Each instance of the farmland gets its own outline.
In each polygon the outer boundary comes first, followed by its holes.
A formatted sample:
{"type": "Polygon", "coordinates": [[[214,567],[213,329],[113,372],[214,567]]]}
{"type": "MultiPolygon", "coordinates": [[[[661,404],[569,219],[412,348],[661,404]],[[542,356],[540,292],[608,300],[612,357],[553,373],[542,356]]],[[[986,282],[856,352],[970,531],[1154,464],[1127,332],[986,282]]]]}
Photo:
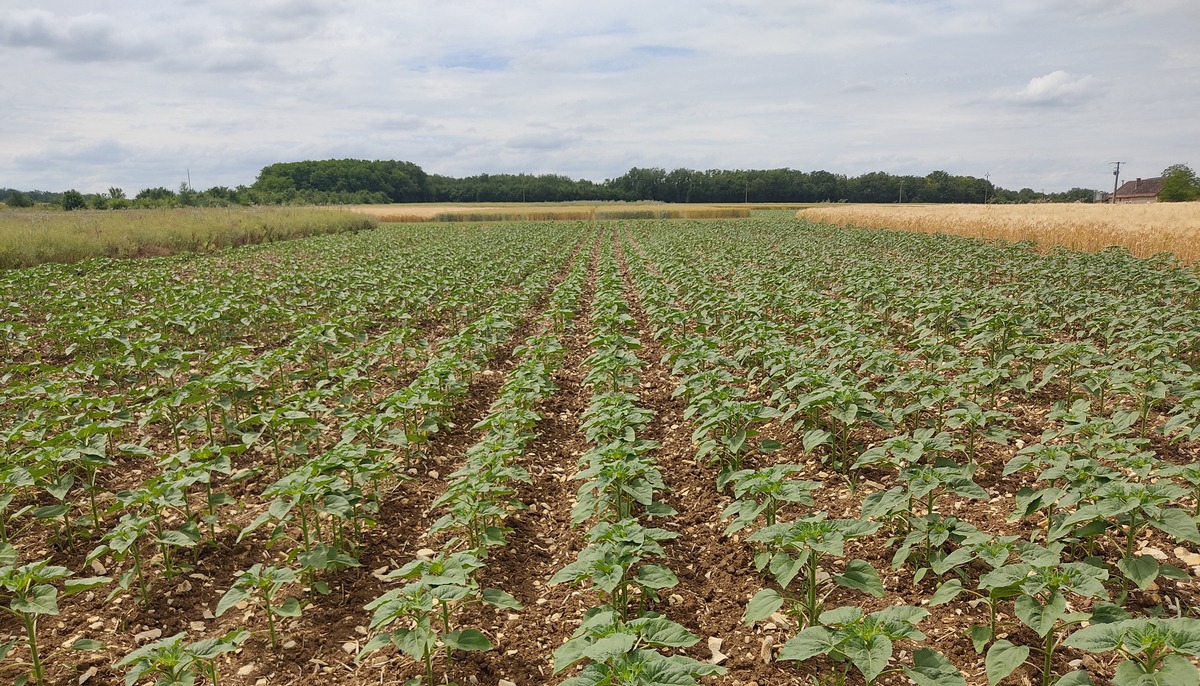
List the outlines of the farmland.
{"type": "Polygon", "coordinates": [[[930,233],[943,233],[1012,242],[1030,241],[1044,249],[1060,246],[1076,250],[1097,251],[1109,246],[1122,246],[1137,256],[1148,257],[1163,251],[1193,263],[1200,259],[1200,203],[1192,202],[1146,204],[1100,204],[922,205],[824,205],[801,209],[797,215],[808,220],[867,227],[897,229],[930,233]]]}
{"type": "Polygon", "coordinates": [[[421,683],[708,684],[956,684],[1126,684],[1153,672],[1165,683],[1197,684],[1200,593],[1200,273],[1166,258],[1141,259],[1117,249],[1083,253],[912,232],[846,229],[787,218],[704,221],[623,220],[463,225],[386,225],[373,231],[132,262],[100,260],[0,272],[0,430],[3,492],[0,496],[0,679],[102,685],[169,677],[227,684],[421,683]]]}
{"type": "Polygon", "coordinates": [[[323,207],[188,207],[110,211],[88,210],[65,212],[47,209],[7,209],[0,212],[0,269],[28,267],[48,262],[67,263],[95,257],[124,258],[169,255],[184,252],[209,252],[220,249],[324,234],[370,230],[376,222],[359,214],[323,207]]]}

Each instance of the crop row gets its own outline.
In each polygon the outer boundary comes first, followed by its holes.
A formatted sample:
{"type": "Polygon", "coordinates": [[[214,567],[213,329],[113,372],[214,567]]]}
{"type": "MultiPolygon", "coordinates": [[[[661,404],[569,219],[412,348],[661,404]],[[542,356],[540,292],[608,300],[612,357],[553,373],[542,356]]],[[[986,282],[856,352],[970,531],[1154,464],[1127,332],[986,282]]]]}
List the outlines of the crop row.
{"type": "MultiPolygon", "coordinates": [[[[413,330],[379,321],[378,341],[361,335],[323,339],[308,334],[314,327],[295,329],[281,348],[258,351],[241,344],[193,355],[211,364],[212,373],[199,373],[199,364],[184,374],[156,372],[162,383],[145,383],[149,377],[117,377],[129,386],[109,385],[107,396],[88,395],[98,376],[81,377],[77,359],[59,371],[43,364],[5,400],[18,420],[4,447],[5,587],[18,607],[39,593],[52,600],[66,568],[42,559],[20,565],[17,551],[37,545],[45,536],[70,557],[87,540],[97,544],[81,564],[118,572],[115,581],[104,576],[69,582],[65,590],[86,591],[111,583],[110,601],[119,602],[127,592],[148,608],[154,583],[178,586],[201,551],[238,545],[265,524],[270,532],[253,546],[287,544],[286,565],[256,564],[236,574],[233,585],[217,607],[216,617],[251,598],[262,605],[272,646],[278,644],[275,619],[298,617],[303,603],[295,598],[275,602],[280,589],[301,581],[311,593],[328,592],[327,576],[357,564],[356,553],[381,504],[430,435],[451,423],[454,406],[498,345],[506,340],[569,254],[569,234],[535,252],[513,239],[499,255],[450,255],[448,262],[461,268],[451,282],[431,278],[428,270],[411,278],[431,282],[428,293],[453,306],[454,317],[475,316],[474,321],[420,351],[410,347],[413,330]],[[380,397],[381,350],[428,363],[407,385],[380,397]],[[153,472],[109,497],[119,469],[153,472]],[[277,479],[255,496],[252,485],[272,470],[277,479]],[[258,500],[267,505],[253,521],[243,515],[258,500]],[[516,289],[496,286],[519,278],[516,289]],[[250,490],[240,500],[229,493],[250,490]],[[60,394],[45,391],[56,383],[60,394]]],[[[186,649],[193,669],[211,672],[214,658],[246,639],[241,630],[187,646],[183,633],[137,650],[121,663],[139,675],[186,649]]],[[[89,369],[119,367],[130,353],[95,347],[69,354],[88,358],[89,369]]],[[[36,651],[36,617],[60,613],[57,604],[48,601],[27,611],[27,647],[36,651]]],[[[361,324],[372,316],[347,299],[349,315],[361,324]]],[[[156,353],[177,360],[189,353],[175,344],[156,353]]],[[[32,677],[43,680],[44,667],[32,652],[32,677]]],[[[387,270],[389,262],[377,259],[374,269],[387,270]]],[[[80,646],[105,649],[89,639],[80,646]]],[[[393,289],[413,285],[396,280],[393,289]]]]}
{"type": "MultiPolygon", "coordinates": [[[[806,502],[814,484],[783,479],[801,467],[777,464],[755,472],[738,472],[733,448],[744,448],[756,422],[776,417],[788,423],[805,450],[817,453],[854,485],[861,471],[881,480],[890,471],[901,484],[866,496],[857,520],[829,520],[822,511],[790,524],[766,524],[747,539],[756,546],[756,566],[769,570],[780,589],[766,589],[749,602],[747,622],[789,605],[806,629],[783,647],[780,659],[806,659],[824,652],[855,664],[870,682],[888,660],[838,644],[885,620],[884,615],[849,611],[816,614],[816,559],[823,554],[841,557],[843,541],[884,531],[895,569],[908,568],[916,584],[929,572],[941,582],[926,603],[945,603],[965,590],[988,602],[990,622],[970,629],[976,650],[987,650],[988,681],[998,681],[1036,652],[1044,684],[1055,678],[1053,656],[1068,629],[1082,621],[1124,622],[1122,631],[1191,631],[1188,621],[1133,618],[1113,604],[1096,603],[1091,613],[1068,613],[1066,605],[1110,596],[1125,600],[1130,581],[1143,591],[1164,578],[1187,579],[1188,573],[1134,547],[1153,528],[1175,543],[1200,543],[1187,501],[1196,497],[1187,466],[1154,459],[1145,435],[1148,416],[1143,393],[1109,396],[1116,408],[1110,416],[1088,417],[1085,402],[1061,402],[1047,416],[1063,423],[1020,451],[1004,468],[1004,475],[1028,468],[1037,474],[1033,486],[1019,489],[1011,521],[1042,513],[1046,528],[1028,540],[996,535],[943,511],[938,497],[991,499],[973,479],[980,438],[1008,443],[1007,413],[982,407],[973,400],[1011,393],[1035,394],[1060,370],[1045,361],[1040,384],[1000,384],[1020,362],[989,348],[990,338],[935,327],[920,332],[930,339],[913,345],[918,354],[884,345],[876,332],[888,330],[827,295],[828,283],[799,277],[724,289],[731,250],[681,251],[677,235],[656,256],[662,271],[681,284],[661,299],[667,306],[646,308],[667,327],[659,331],[676,350],[676,371],[693,374],[679,388],[699,414],[735,420],[706,437],[697,434],[701,453],[725,452],[727,479],[739,500],[729,507],[735,531],[760,514],[770,517],[779,499],[806,502]],[[997,606],[1020,595],[1012,612],[1039,637],[1039,644],[1017,645],[998,637],[997,606]],[[946,372],[965,367],[1000,387],[998,391],[945,378],[946,372]],[[742,401],[744,377],[755,378],[771,400],[767,405],[742,401]],[[897,377],[926,372],[929,385],[914,399],[897,377]],[[809,579],[793,597],[787,587],[806,572],[809,579]],[[726,396],[718,406],[704,407],[707,392],[726,396]],[[704,264],[703,254],[721,254],[722,265],[704,264]],[[1107,556],[1104,547],[1113,538],[1120,545],[1107,556]],[[806,291],[805,284],[822,283],[821,293],[806,291]],[[670,342],[670,331],[685,338],[670,342]],[[683,307],[668,305],[678,296],[683,307]]],[[[862,560],[851,560],[832,581],[882,596],[878,573],[862,560]]],[[[1133,662],[1152,670],[1165,655],[1189,651],[1174,638],[1136,656],[1133,662]]],[[[891,628],[906,636],[925,610],[887,610],[891,628]]],[[[931,652],[914,654],[914,669],[949,678],[946,662],[931,652]]],[[[643,271],[642,291],[652,294],[654,288],[643,271]]],[[[747,261],[756,246],[743,237],[747,261]]],[[[1082,683],[1087,674],[1075,672],[1067,679],[1082,683]]],[[[776,265],[773,279],[788,268],[776,265]]]]}

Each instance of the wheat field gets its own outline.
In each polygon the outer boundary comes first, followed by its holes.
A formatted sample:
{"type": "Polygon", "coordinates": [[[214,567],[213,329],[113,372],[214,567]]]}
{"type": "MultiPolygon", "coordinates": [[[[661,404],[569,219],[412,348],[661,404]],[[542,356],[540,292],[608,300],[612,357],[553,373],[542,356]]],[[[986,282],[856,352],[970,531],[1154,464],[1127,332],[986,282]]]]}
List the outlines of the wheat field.
{"type": "Polygon", "coordinates": [[[427,222],[518,221],[587,221],[621,219],[704,219],[749,217],[752,209],[763,209],[759,206],[702,204],[692,205],[675,205],[660,203],[611,203],[524,203],[464,204],[405,204],[348,206],[347,209],[373,216],[380,221],[410,223],[427,222]]]}
{"type": "Polygon", "coordinates": [[[1168,251],[1180,259],[1194,263],[1200,260],[1200,202],[1137,205],[1075,204],[980,205],[842,205],[810,207],[797,212],[797,217],[828,223],[929,233],[941,233],[1011,241],[1032,241],[1046,248],[1058,246],[1087,251],[1095,251],[1111,246],[1122,246],[1140,257],[1168,251]]]}

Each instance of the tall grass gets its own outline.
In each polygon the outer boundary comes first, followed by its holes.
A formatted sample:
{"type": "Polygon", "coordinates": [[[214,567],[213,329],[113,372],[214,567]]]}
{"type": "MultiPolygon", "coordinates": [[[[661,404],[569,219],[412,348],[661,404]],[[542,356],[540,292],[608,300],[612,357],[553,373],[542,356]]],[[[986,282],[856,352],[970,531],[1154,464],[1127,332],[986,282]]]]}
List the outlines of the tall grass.
{"type": "Polygon", "coordinates": [[[0,268],[20,268],[50,262],[67,263],[100,256],[119,258],[159,256],[185,252],[206,252],[223,248],[299,238],[314,235],[372,229],[378,222],[372,217],[343,210],[312,207],[229,207],[140,210],[63,212],[44,210],[0,210],[0,268]]]}
{"type": "Polygon", "coordinates": [[[380,221],[409,223],[428,222],[488,222],[511,221],[582,221],[628,219],[697,219],[742,218],[751,216],[751,207],[725,207],[706,205],[687,206],[654,204],[650,205],[629,204],[590,205],[568,204],[555,205],[539,204],[514,204],[508,206],[498,205],[459,206],[415,205],[356,206],[351,209],[377,217],[380,221]]]}
{"type": "Polygon", "coordinates": [[[941,233],[1010,241],[1031,241],[1045,248],[1060,246],[1083,251],[1096,251],[1111,246],[1121,246],[1142,257],[1164,252],[1171,252],[1179,259],[1190,262],[1200,261],[1200,202],[1135,205],[1050,204],[1013,205],[843,205],[810,207],[797,212],[797,217],[842,225],[895,229],[926,233],[941,233]]]}

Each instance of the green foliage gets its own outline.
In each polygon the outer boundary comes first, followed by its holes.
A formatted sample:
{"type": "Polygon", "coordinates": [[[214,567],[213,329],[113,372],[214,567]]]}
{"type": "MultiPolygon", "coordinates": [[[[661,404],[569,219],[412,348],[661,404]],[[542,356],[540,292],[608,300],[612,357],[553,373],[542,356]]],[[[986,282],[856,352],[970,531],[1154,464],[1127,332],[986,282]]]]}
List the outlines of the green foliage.
{"type": "Polygon", "coordinates": [[[1117,667],[1113,682],[1117,686],[1197,686],[1200,682],[1200,672],[1186,657],[1200,657],[1200,620],[1181,617],[1170,619],[1139,618],[1107,623],[1092,624],[1071,634],[1062,644],[1095,654],[1116,653],[1125,658],[1117,667]]]}
{"type": "Polygon", "coordinates": [[[252,187],[253,191],[278,200],[273,202],[289,202],[312,193],[323,194],[309,198],[330,197],[346,198],[354,194],[369,194],[381,198],[371,202],[418,202],[427,200],[428,180],[424,171],[415,164],[396,161],[373,161],[350,159],[311,161],[272,164],[262,169],[252,187]]]}
{"type": "Polygon", "coordinates": [[[1200,199],[1200,179],[1190,167],[1184,164],[1174,164],[1162,171],[1163,187],[1158,196],[1159,201],[1172,202],[1191,201],[1200,199]]]}
{"type": "Polygon", "coordinates": [[[278,649],[278,639],[275,626],[275,617],[287,618],[301,616],[302,608],[297,598],[288,598],[279,603],[276,596],[283,587],[298,581],[293,569],[267,566],[258,563],[237,576],[233,584],[220,599],[214,614],[219,617],[231,608],[245,600],[250,600],[261,605],[268,622],[270,646],[274,649],[278,649]]]}
{"type": "Polygon", "coordinates": [[[826,560],[843,556],[846,540],[870,535],[880,528],[880,524],[862,520],[830,519],[822,512],[797,521],[762,527],[746,540],[758,546],[754,559],[755,570],[767,571],[784,592],[764,588],[752,601],[743,620],[748,623],[761,619],[788,603],[788,611],[797,616],[802,625],[813,626],[822,610],[821,586],[831,583],[881,597],[885,591],[878,573],[867,561],[853,560],[846,563],[844,573],[831,576],[823,567],[826,560]],[[796,578],[801,579],[800,589],[794,594],[788,592],[788,588],[796,578]],[[819,575],[825,572],[825,580],[819,575]]]}
{"type": "Polygon", "coordinates": [[[7,206],[17,208],[27,208],[33,206],[33,202],[29,195],[21,191],[11,190],[4,199],[4,202],[7,206]]]}
{"type": "Polygon", "coordinates": [[[449,661],[455,651],[490,651],[493,645],[478,629],[458,626],[457,613],[466,605],[479,601],[504,609],[521,609],[521,605],[509,594],[493,589],[480,589],[471,576],[483,565],[479,559],[468,553],[457,553],[449,555],[441,555],[429,560],[418,559],[388,574],[386,578],[410,580],[403,587],[392,589],[366,605],[365,609],[374,611],[369,628],[376,633],[361,650],[356,661],[389,645],[394,645],[402,652],[424,664],[426,681],[434,683],[434,659],[440,653],[449,661]]]}
{"type": "Polygon", "coordinates": [[[784,644],[778,656],[780,660],[804,661],[820,655],[827,655],[836,663],[844,665],[837,683],[843,683],[851,665],[862,674],[869,686],[886,672],[901,672],[920,686],[966,686],[965,678],[942,654],[927,648],[922,648],[913,653],[913,667],[887,668],[894,651],[893,642],[899,640],[925,640],[925,635],[916,629],[916,625],[929,614],[926,610],[909,606],[898,605],[868,614],[856,607],[841,607],[820,613],[819,624],[808,627],[784,644]]]}
{"type": "Polygon", "coordinates": [[[621,684],[629,686],[697,686],[696,677],[725,674],[726,668],[700,662],[682,655],[663,655],[658,648],[687,648],[698,642],[699,638],[678,624],[655,614],[649,614],[625,622],[615,611],[605,608],[594,608],[586,613],[582,622],[568,641],[554,652],[554,669],[556,674],[580,662],[588,661],[580,674],[562,682],[563,686],[599,686],[621,684]]]}
{"type": "Polygon", "coordinates": [[[150,643],[131,652],[115,664],[116,668],[127,668],[124,686],[133,686],[149,676],[155,679],[155,686],[189,686],[202,676],[208,678],[214,686],[220,686],[217,660],[221,655],[235,651],[251,635],[247,631],[236,629],[220,637],[187,643],[188,635],[184,632],[150,643]]]}
{"type": "Polygon", "coordinates": [[[73,189],[63,192],[61,199],[61,205],[64,211],[69,211],[83,209],[87,206],[87,202],[82,193],[76,190],[73,189]]]}

